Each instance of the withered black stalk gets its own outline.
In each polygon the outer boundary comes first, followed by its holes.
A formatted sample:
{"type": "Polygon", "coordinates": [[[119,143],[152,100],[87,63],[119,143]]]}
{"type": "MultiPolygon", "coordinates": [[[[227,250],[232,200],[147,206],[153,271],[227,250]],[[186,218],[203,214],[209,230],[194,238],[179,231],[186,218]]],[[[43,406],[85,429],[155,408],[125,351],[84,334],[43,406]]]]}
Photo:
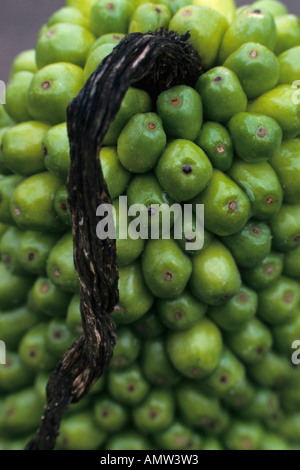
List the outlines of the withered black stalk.
{"type": "Polygon", "coordinates": [[[126,92],[132,84],[149,92],[154,101],[160,92],[175,85],[184,84],[193,86],[202,72],[200,59],[188,41],[190,33],[180,36],[172,31],[168,32],[161,29],[147,34],[135,33],[125,36],[106,59],[105,58],[88,80],[79,95],[70,102],[67,111],[67,126],[70,145],[71,162],[67,184],[68,200],[72,221],[72,230],[74,246],[74,262],[80,285],[80,302],[83,330],[83,334],[66,352],[51,375],[47,387],[47,403],[41,421],[40,426],[35,435],[26,446],[26,450],[51,450],[55,447],[62,417],[71,404],[81,400],[109,366],[116,341],[116,327],[110,315],[119,299],[118,290],[118,270],[116,260],[116,242],[110,239],[100,240],[96,235],[96,226],[100,219],[96,217],[96,209],[101,204],[112,202],[102,172],[99,154],[102,142],[110,124],[116,116],[126,92]]]}

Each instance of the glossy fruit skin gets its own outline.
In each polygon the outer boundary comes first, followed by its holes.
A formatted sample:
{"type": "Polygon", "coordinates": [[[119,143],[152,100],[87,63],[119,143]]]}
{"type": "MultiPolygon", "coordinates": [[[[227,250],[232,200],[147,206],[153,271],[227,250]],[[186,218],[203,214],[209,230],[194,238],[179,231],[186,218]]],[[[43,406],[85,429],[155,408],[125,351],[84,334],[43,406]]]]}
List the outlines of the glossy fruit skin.
{"type": "Polygon", "coordinates": [[[279,212],[270,219],[270,226],[272,233],[273,237],[273,247],[279,251],[286,252],[295,249],[299,246],[300,242],[300,205],[283,204],[279,212]]]}
{"type": "Polygon", "coordinates": [[[28,95],[28,110],[34,119],[46,122],[53,125],[62,123],[66,121],[66,108],[71,99],[77,96],[83,85],[83,72],[82,68],[76,65],[63,62],[51,64],[44,67],[37,72],[32,80],[28,95]]]}
{"type": "Polygon", "coordinates": [[[273,16],[266,10],[256,10],[252,7],[247,7],[239,14],[235,18],[225,33],[219,52],[218,57],[219,63],[223,64],[227,57],[236,50],[243,44],[249,42],[256,42],[266,46],[269,50],[274,51],[276,40],[276,26],[273,16]]]}
{"type": "Polygon", "coordinates": [[[240,410],[244,408],[247,404],[251,403],[255,395],[255,389],[252,382],[246,377],[242,377],[237,384],[226,393],[222,398],[223,402],[228,406],[230,410],[240,410]]]}
{"type": "Polygon", "coordinates": [[[169,428],[165,431],[163,431],[154,435],[154,440],[156,444],[170,450],[183,450],[187,448],[189,442],[192,437],[192,432],[190,428],[179,420],[175,420],[169,428]]]}
{"type": "Polygon", "coordinates": [[[223,65],[236,73],[246,94],[248,99],[253,99],[267,91],[273,88],[278,84],[280,71],[278,61],[275,55],[266,47],[261,44],[253,42],[247,42],[231,54],[227,58],[223,65]]]}
{"type": "Polygon", "coordinates": [[[209,307],[208,314],[209,318],[224,331],[237,331],[247,322],[254,317],[256,313],[258,300],[256,292],[244,285],[242,285],[238,293],[221,305],[213,306],[209,307]]]}
{"type": "Polygon", "coordinates": [[[219,236],[227,236],[239,232],[246,224],[250,216],[250,202],[248,198],[241,188],[227,175],[219,170],[214,169],[212,177],[209,184],[205,190],[192,200],[193,205],[204,204],[204,225],[207,230],[219,236]]]}
{"type": "Polygon", "coordinates": [[[108,33],[101,36],[95,41],[90,49],[89,54],[90,54],[101,45],[110,43],[111,44],[117,45],[120,41],[125,35],[126,34],[116,33],[108,33]]]}
{"type": "Polygon", "coordinates": [[[247,98],[245,92],[244,92],[237,76],[234,72],[227,68],[222,66],[218,66],[211,69],[198,78],[195,87],[197,91],[200,95],[202,100],[204,112],[204,117],[206,120],[210,120],[222,123],[228,121],[237,113],[246,111],[247,105],[247,98]]]}
{"type": "Polygon", "coordinates": [[[0,207],[0,219],[1,223],[9,224],[13,224],[13,218],[10,211],[10,200],[13,193],[16,188],[24,179],[24,177],[17,175],[8,175],[0,180],[0,196],[1,200],[0,207]]]}
{"type": "Polygon", "coordinates": [[[272,329],[272,333],[274,340],[274,344],[276,349],[279,353],[284,355],[289,356],[291,351],[291,346],[295,340],[300,338],[300,314],[298,309],[294,315],[289,319],[281,325],[275,326],[272,329]]]}
{"type": "Polygon", "coordinates": [[[153,449],[153,444],[144,436],[139,433],[133,428],[130,428],[125,431],[116,434],[107,440],[105,447],[105,450],[115,450],[119,451],[125,450],[123,451],[132,450],[144,450],[153,449]]]}
{"type": "Polygon", "coordinates": [[[220,124],[215,122],[208,122],[210,121],[204,123],[195,142],[199,147],[203,149],[211,162],[213,167],[222,171],[228,171],[233,161],[233,146],[231,138],[226,128],[220,124]]]}
{"type": "Polygon", "coordinates": [[[142,338],[146,339],[147,338],[156,338],[164,332],[165,328],[159,319],[155,310],[151,308],[149,311],[136,321],[132,323],[132,327],[135,332],[142,338]]]}
{"type": "Polygon", "coordinates": [[[287,6],[283,4],[283,2],[271,0],[259,0],[255,2],[254,1],[253,7],[258,8],[262,8],[268,10],[274,17],[284,15],[288,13],[288,10],[287,6]]]}
{"type": "Polygon", "coordinates": [[[141,266],[138,260],[128,265],[119,269],[119,302],[112,314],[113,319],[119,324],[128,324],[133,322],[144,315],[152,306],[154,298],[145,281],[143,278],[141,266]]]}
{"type": "Polygon", "coordinates": [[[20,341],[24,335],[28,330],[39,322],[39,318],[27,305],[23,305],[18,307],[12,308],[8,310],[1,311],[0,315],[0,319],[1,337],[4,342],[9,350],[14,351],[16,350],[20,341]]]}
{"type": "Polygon", "coordinates": [[[167,338],[166,346],[169,357],[175,368],[183,375],[188,378],[196,380],[200,379],[210,374],[217,366],[220,360],[223,346],[221,333],[217,327],[208,319],[202,319],[189,330],[177,332],[169,332],[167,338]]]}
{"type": "Polygon", "coordinates": [[[24,71],[28,71],[32,73],[36,73],[37,69],[35,58],[35,49],[30,49],[23,51],[18,54],[17,55],[13,61],[10,72],[10,78],[12,78],[16,73],[24,71]]]}
{"type": "Polygon", "coordinates": [[[239,272],[234,259],[228,249],[218,240],[213,240],[207,249],[198,255],[192,257],[193,270],[191,276],[189,284],[191,291],[196,298],[211,305],[219,305],[239,292],[241,285],[241,280],[239,272]]]}
{"type": "Polygon", "coordinates": [[[122,405],[110,398],[108,398],[104,395],[99,395],[96,399],[93,407],[94,413],[94,418],[98,426],[106,432],[109,433],[115,433],[121,430],[128,422],[129,418],[129,414],[127,409],[122,405]]]}
{"type": "Polygon", "coordinates": [[[143,401],[149,391],[150,387],[149,383],[143,377],[140,367],[136,364],[135,364],[122,371],[116,371],[112,370],[108,372],[108,382],[107,386],[110,393],[114,399],[121,403],[131,407],[136,405],[143,401]]]}
{"type": "Polygon", "coordinates": [[[282,130],[284,139],[295,138],[299,135],[300,115],[299,111],[300,105],[294,98],[295,96],[295,89],[288,85],[280,85],[265,93],[249,103],[247,109],[248,112],[252,113],[263,114],[272,118],[279,123],[282,130]]]}
{"type": "Polygon", "coordinates": [[[51,371],[55,366],[57,362],[57,358],[53,357],[52,353],[47,349],[46,342],[46,337],[48,325],[45,323],[39,323],[28,330],[22,338],[19,344],[18,352],[23,362],[32,370],[36,372],[43,371],[51,371]]]}
{"type": "Polygon", "coordinates": [[[299,19],[296,15],[290,14],[285,15],[281,15],[275,18],[277,33],[277,39],[275,49],[275,54],[278,55],[287,50],[300,45],[300,23],[299,19]]]}
{"type": "Polygon", "coordinates": [[[186,423],[196,429],[209,429],[210,424],[217,418],[221,411],[220,404],[218,398],[204,394],[196,385],[187,381],[185,381],[176,388],[176,397],[179,409],[186,423]]]}
{"type": "Polygon", "coordinates": [[[66,232],[58,241],[52,249],[47,260],[47,275],[52,282],[63,290],[69,292],[77,292],[79,285],[77,274],[74,267],[73,250],[73,240],[71,232],[66,232]]]}
{"type": "Polygon", "coordinates": [[[242,278],[246,284],[257,291],[261,290],[275,282],[281,275],[283,270],[283,261],[282,256],[278,253],[273,251],[265,257],[256,267],[243,269],[241,271],[242,278]]]}
{"type": "Polygon", "coordinates": [[[199,384],[200,390],[203,390],[208,396],[219,397],[221,398],[223,396],[238,383],[241,378],[245,376],[246,371],[244,366],[236,356],[228,347],[224,346],[221,358],[219,363],[216,369],[206,378],[199,384]]]}
{"type": "Polygon", "coordinates": [[[256,363],[248,365],[248,369],[250,378],[258,384],[269,388],[272,387],[277,387],[283,385],[289,378],[291,374],[290,361],[284,356],[272,351],[269,351],[263,358],[262,360],[256,363]]]}
{"type": "Polygon", "coordinates": [[[10,431],[19,435],[31,432],[38,426],[43,409],[43,402],[39,397],[33,387],[29,387],[7,396],[4,401],[5,419],[5,428],[10,431]]]}
{"type": "Polygon", "coordinates": [[[121,326],[123,327],[118,328],[117,337],[117,341],[116,345],[114,349],[113,356],[111,361],[110,366],[115,369],[122,369],[134,363],[138,357],[141,349],[141,341],[139,337],[129,328],[125,326],[121,326]]]}
{"type": "Polygon", "coordinates": [[[283,191],[276,173],[268,162],[262,162],[252,163],[244,162],[240,160],[236,160],[228,172],[233,181],[241,187],[250,201],[251,207],[251,215],[256,219],[263,220],[267,220],[278,213],[281,207],[283,199],[283,191]]]}
{"type": "Polygon", "coordinates": [[[14,274],[8,271],[4,263],[0,262],[0,309],[5,310],[16,307],[24,302],[27,296],[28,291],[30,288],[33,281],[32,277],[27,275],[23,276],[14,274]]]}
{"type": "Polygon", "coordinates": [[[186,291],[178,297],[170,300],[160,299],[156,300],[156,305],[157,311],[162,322],[167,328],[175,331],[188,329],[200,320],[205,314],[207,310],[207,305],[199,301],[194,297],[193,297],[189,291],[186,291]]]}
{"type": "Polygon", "coordinates": [[[294,81],[298,80],[300,70],[298,60],[299,55],[300,51],[300,46],[296,46],[283,52],[283,53],[278,56],[278,60],[280,67],[280,73],[279,80],[278,84],[293,84],[294,81]]]}
{"type": "Polygon", "coordinates": [[[278,280],[268,287],[258,292],[258,314],[261,319],[271,325],[278,325],[290,319],[297,309],[299,304],[300,295],[299,290],[299,284],[294,280],[281,276],[278,280]]]}
{"type": "Polygon", "coordinates": [[[259,450],[261,442],[263,438],[263,429],[258,421],[249,421],[245,422],[240,420],[235,420],[231,425],[229,429],[225,434],[224,438],[226,445],[227,449],[250,450],[259,450]]]}
{"type": "Polygon", "coordinates": [[[157,111],[161,118],[165,130],[168,135],[175,138],[184,139],[194,141],[198,135],[202,125],[203,119],[203,108],[201,99],[198,93],[191,87],[183,85],[179,85],[162,92],[158,97],[156,103],[157,111]]]}
{"type": "Polygon", "coordinates": [[[38,232],[29,230],[24,232],[20,244],[20,250],[19,254],[20,258],[20,262],[23,268],[30,273],[35,274],[44,274],[46,271],[46,266],[48,255],[58,239],[57,235],[38,232]]]}
{"type": "Polygon", "coordinates": [[[280,147],[282,140],[282,132],[280,127],[275,120],[263,115],[248,113],[238,113],[228,122],[228,128],[233,141],[234,149],[238,157],[247,162],[255,162],[268,161],[280,147]]]}
{"type": "Polygon", "coordinates": [[[87,27],[87,20],[83,14],[76,8],[72,7],[68,6],[70,7],[63,7],[58,10],[52,15],[49,18],[47,22],[47,26],[53,26],[54,24],[61,23],[66,23],[79,25],[85,27],[87,27]]]}
{"type": "Polygon", "coordinates": [[[60,434],[57,440],[57,445],[60,450],[74,450],[79,447],[83,450],[95,450],[105,441],[106,435],[95,423],[91,411],[84,411],[81,413],[77,413],[71,416],[64,418],[61,424],[61,429],[60,434]]]}
{"type": "Polygon", "coordinates": [[[131,117],[138,113],[144,113],[152,111],[152,104],[151,99],[149,94],[143,90],[132,88],[134,87],[129,87],[121,104],[121,106],[115,118],[110,125],[108,130],[103,140],[103,145],[117,145],[117,141],[120,133],[131,117]]]}
{"type": "Polygon", "coordinates": [[[122,166],[116,147],[110,146],[106,146],[101,149],[99,156],[104,177],[107,183],[109,192],[112,199],[115,199],[125,191],[130,180],[132,176],[130,172],[122,166]]]}
{"type": "Polygon", "coordinates": [[[267,326],[255,317],[254,317],[238,330],[234,332],[226,332],[225,339],[226,343],[242,362],[246,364],[260,362],[266,353],[271,350],[273,343],[273,339],[270,331],[267,326]]]}
{"type": "Polygon", "coordinates": [[[112,2],[108,2],[105,0],[101,0],[93,5],[90,12],[89,21],[89,27],[93,34],[97,37],[107,33],[113,33],[118,32],[123,33],[127,33],[131,16],[133,11],[133,7],[131,3],[125,0],[113,0],[112,2]],[[106,6],[111,5],[113,6],[106,6]]]}
{"type": "Polygon", "coordinates": [[[178,10],[169,23],[169,29],[177,31],[179,34],[183,34],[188,30],[190,30],[192,40],[195,49],[202,59],[202,65],[205,71],[214,66],[221,41],[227,27],[227,21],[220,13],[213,11],[209,8],[196,5],[189,5],[178,10]]]}
{"type": "Polygon", "coordinates": [[[39,38],[36,47],[36,60],[38,68],[40,69],[52,63],[63,62],[72,63],[80,67],[84,66],[89,50],[93,43],[95,38],[87,29],[79,25],[61,22],[50,26],[39,38]]]}
{"type": "Polygon", "coordinates": [[[269,253],[271,251],[272,239],[271,232],[267,224],[251,219],[245,226],[241,232],[227,237],[222,237],[222,241],[229,249],[233,255],[238,265],[244,267],[253,267],[260,263],[269,253]]]}
{"type": "Polygon", "coordinates": [[[6,89],[6,104],[5,108],[11,118],[16,122],[31,121],[31,116],[29,113],[27,103],[27,96],[30,85],[34,75],[32,72],[26,71],[21,71],[13,75],[10,80],[8,85],[6,89]]]}
{"type": "Polygon", "coordinates": [[[41,146],[41,142],[44,135],[50,128],[48,125],[41,122],[30,121],[18,124],[6,132],[3,138],[3,160],[6,166],[12,171],[25,176],[29,176],[33,174],[43,172],[45,168],[41,146]]]}
{"type": "Polygon", "coordinates": [[[25,179],[17,186],[12,195],[10,202],[10,208],[12,216],[15,222],[20,228],[45,232],[61,232],[65,226],[58,216],[54,208],[53,201],[54,195],[62,183],[60,179],[47,172],[43,172],[25,179]]]}
{"type": "Polygon", "coordinates": [[[16,227],[9,227],[2,237],[0,243],[0,247],[1,259],[5,264],[7,270],[14,274],[23,275],[25,272],[20,261],[20,246],[23,232],[16,227]]]}
{"type": "Polygon", "coordinates": [[[46,277],[39,276],[35,281],[31,291],[30,300],[28,300],[30,306],[35,312],[42,313],[50,317],[57,317],[64,318],[66,310],[68,307],[70,300],[70,294],[61,290],[46,277]]]}
{"type": "Polygon", "coordinates": [[[297,204],[300,199],[300,191],[299,187],[300,179],[300,139],[292,139],[283,141],[280,147],[271,158],[270,163],[278,176],[283,189],[284,201],[289,204],[297,204]]]}
{"type": "Polygon", "coordinates": [[[196,196],[205,189],[211,179],[213,172],[212,166],[206,155],[196,144],[185,139],[176,139],[167,145],[160,157],[156,166],[155,173],[161,185],[171,198],[176,202],[187,201],[196,196]]]}
{"type": "Polygon", "coordinates": [[[177,243],[173,239],[168,240],[160,239],[156,240],[148,240],[142,258],[142,269],[145,281],[152,294],[159,298],[167,299],[171,299],[180,295],[186,287],[192,271],[192,264],[190,258],[182,252],[177,243]]]}
{"type": "Polygon", "coordinates": [[[66,123],[62,123],[55,126],[52,126],[44,136],[42,140],[44,159],[44,163],[47,169],[52,173],[63,180],[67,179],[70,163],[70,152],[68,136],[67,132],[66,123]]]}
{"type": "Polygon", "coordinates": [[[46,337],[46,346],[48,351],[59,361],[62,356],[69,348],[77,338],[71,331],[65,323],[64,319],[57,319],[55,318],[50,321],[47,326],[46,337]]]}
{"type": "Polygon", "coordinates": [[[106,43],[100,45],[92,51],[90,51],[87,57],[84,68],[83,73],[83,79],[84,83],[85,83],[103,60],[106,57],[110,54],[115,46],[114,44],[110,43],[106,43]]]}
{"type": "Polygon", "coordinates": [[[68,200],[67,190],[65,185],[62,185],[56,192],[54,198],[54,207],[57,214],[66,227],[71,226],[71,215],[69,207],[68,200]]]}
{"type": "Polygon", "coordinates": [[[172,364],[166,350],[165,337],[161,335],[155,338],[149,338],[144,341],[142,346],[141,361],[141,366],[143,374],[148,381],[153,385],[160,386],[165,388],[172,387],[181,381],[182,377],[172,364]]]}
{"type": "Polygon", "coordinates": [[[134,408],[132,415],[133,421],[137,429],[146,434],[160,432],[168,428],[173,422],[175,414],[175,401],[173,395],[170,391],[159,388],[152,388],[143,403],[134,408]]]}
{"type": "Polygon", "coordinates": [[[140,257],[142,253],[144,248],[145,240],[141,238],[134,239],[129,237],[128,228],[130,223],[130,219],[127,214],[123,214],[120,216],[120,205],[119,200],[117,197],[113,202],[113,206],[115,210],[115,221],[116,235],[117,257],[118,266],[123,267],[130,264],[140,257]],[[120,217],[126,218],[125,224],[120,224],[120,217]]]}
{"type": "Polygon", "coordinates": [[[6,352],[6,364],[2,364],[0,370],[0,385],[1,389],[5,392],[13,392],[20,389],[27,387],[31,385],[34,378],[34,373],[28,368],[24,364],[21,360],[19,355],[14,352],[6,352]]]}
{"type": "Polygon", "coordinates": [[[136,9],[131,17],[128,32],[131,33],[137,32],[146,33],[149,31],[153,31],[161,27],[166,28],[168,27],[171,17],[171,12],[169,8],[165,5],[161,3],[158,6],[148,3],[141,5],[136,9]]]}
{"type": "Polygon", "coordinates": [[[167,142],[167,138],[163,128],[161,118],[155,113],[143,113],[134,115],[123,129],[118,139],[117,150],[122,165],[130,171],[137,173],[144,173],[150,170],[154,167],[164,148],[167,142]]]}
{"type": "Polygon", "coordinates": [[[299,247],[294,250],[285,254],[283,261],[283,274],[288,277],[299,279],[300,279],[300,247],[299,247]]]}

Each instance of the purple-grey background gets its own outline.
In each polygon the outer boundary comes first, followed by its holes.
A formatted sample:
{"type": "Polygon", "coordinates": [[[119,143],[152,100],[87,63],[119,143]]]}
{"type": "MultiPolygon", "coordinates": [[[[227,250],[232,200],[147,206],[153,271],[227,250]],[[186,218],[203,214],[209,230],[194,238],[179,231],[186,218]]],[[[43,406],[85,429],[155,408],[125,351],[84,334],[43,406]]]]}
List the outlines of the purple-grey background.
{"type": "MultiPolygon", "coordinates": [[[[46,21],[53,12],[65,5],[65,0],[1,0],[0,13],[0,80],[7,81],[11,65],[14,58],[19,52],[28,49],[35,48],[37,34],[40,28],[46,21]]],[[[297,13],[300,17],[300,4],[299,0],[282,0],[289,8],[291,13],[297,13]]],[[[252,1],[246,0],[237,0],[238,5],[248,4],[252,1]]]]}

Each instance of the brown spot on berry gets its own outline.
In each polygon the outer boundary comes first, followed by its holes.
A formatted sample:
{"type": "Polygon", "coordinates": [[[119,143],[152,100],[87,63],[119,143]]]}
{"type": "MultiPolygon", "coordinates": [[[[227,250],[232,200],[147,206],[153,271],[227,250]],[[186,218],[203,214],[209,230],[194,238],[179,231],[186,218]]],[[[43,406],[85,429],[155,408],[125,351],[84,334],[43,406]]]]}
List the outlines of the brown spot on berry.
{"type": "Polygon", "coordinates": [[[46,37],[52,37],[50,36],[54,35],[55,31],[53,30],[49,30],[48,32],[47,30],[46,37]]]}
{"type": "Polygon", "coordinates": [[[12,407],[8,407],[6,410],[6,416],[7,416],[9,417],[14,415],[15,411],[16,410],[12,407]]]}
{"type": "Polygon", "coordinates": [[[171,105],[173,106],[177,106],[181,104],[181,99],[178,97],[173,97],[170,101],[171,105]]]}
{"type": "Polygon", "coordinates": [[[249,55],[251,56],[249,57],[256,58],[257,58],[259,54],[259,53],[258,51],[254,49],[255,50],[251,50],[249,55]]]}
{"type": "Polygon", "coordinates": [[[30,349],[28,353],[29,357],[32,358],[36,358],[37,354],[36,350],[32,349],[30,349]]]}
{"type": "Polygon", "coordinates": [[[156,125],[154,122],[150,121],[149,123],[148,121],[147,127],[151,130],[155,130],[157,126],[156,125]]]}
{"type": "Polygon", "coordinates": [[[62,338],[62,334],[61,330],[54,330],[53,333],[53,338],[58,339],[62,338]]]}
{"type": "Polygon", "coordinates": [[[123,357],[119,357],[114,360],[114,364],[117,366],[124,366],[122,365],[126,364],[126,359],[123,357]]]}
{"type": "Polygon", "coordinates": [[[245,294],[240,294],[239,296],[238,294],[237,300],[238,298],[239,302],[243,303],[247,303],[248,301],[248,296],[245,294]]]}
{"type": "Polygon", "coordinates": [[[161,9],[160,9],[156,7],[155,10],[155,12],[160,13],[161,13],[161,9]]]}
{"type": "Polygon", "coordinates": [[[265,137],[267,134],[267,129],[264,127],[260,127],[257,132],[257,135],[260,137],[265,137]]]}
{"type": "Polygon", "coordinates": [[[102,417],[104,417],[105,418],[109,416],[109,414],[108,410],[104,409],[104,411],[103,409],[101,413],[102,417]]]}
{"type": "Polygon", "coordinates": [[[224,383],[224,384],[228,383],[229,379],[230,378],[226,375],[225,374],[221,375],[219,379],[220,383],[224,383]]]}
{"type": "Polygon", "coordinates": [[[230,201],[228,204],[228,208],[230,212],[235,212],[238,208],[238,203],[234,200],[230,201]]]}
{"type": "Polygon", "coordinates": [[[149,413],[149,418],[152,420],[156,419],[158,416],[158,412],[155,410],[151,410],[149,413]]]}
{"type": "Polygon", "coordinates": [[[179,320],[182,319],[183,315],[184,314],[180,311],[176,311],[175,313],[174,311],[173,317],[175,320],[179,320]]]}
{"type": "Polygon", "coordinates": [[[163,276],[164,278],[164,280],[169,281],[171,281],[173,278],[173,274],[171,272],[167,271],[166,271],[163,276]]]}
{"type": "Polygon", "coordinates": [[[59,206],[62,212],[66,213],[68,211],[68,207],[66,203],[65,202],[61,202],[59,206]]]}
{"type": "Polygon", "coordinates": [[[220,75],[216,77],[215,77],[214,81],[218,83],[223,81],[223,77],[220,75]]]}
{"type": "Polygon", "coordinates": [[[49,290],[49,285],[48,283],[44,283],[42,284],[41,284],[40,288],[40,292],[43,293],[47,293],[49,290]]]}
{"type": "Polygon", "coordinates": [[[199,375],[201,371],[200,370],[199,368],[194,368],[190,371],[193,376],[195,376],[199,375]]]}
{"type": "Polygon", "coordinates": [[[225,152],[225,147],[221,144],[220,143],[217,147],[217,151],[220,155],[221,154],[225,152]]]}
{"type": "Polygon", "coordinates": [[[53,271],[53,273],[56,278],[60,278],[61,277],[61,273],[59,269],[58,268],[54,268],[53,271]]]}
{"type": "Polygon", "coordinates": [[[286,303],[290,303],[293,302],[294,297],[292,293],[289,293],[285,295],[284,300],[286,303]]]}
{"type": "Polygon", "coordinates": [[[183,173],[189,175],[187,174],[191,174],[193,170],[193,167],[191,165],[185,164],[182,168],[183,173]]]}
{"type": "Polygon", "coordinates": [[[227,301],[229,298],[229,296],[227,295],[225,295],[219,299],[221,300],[219,301],[223,302],[227,301]]]}
{"type": "Polygon", "coordinates": [[[191,16],[192,15],[192,11],[190,10],[183,10],[182,12],[182,16],[191,16]]]}
{"type": "Polygon", "coordinates": [[[250,449],[252,445],[251,441],[248,439],[243,439],[241,445],[242,443],[242,448],[248,450],[246,449],[250,449]]]}
{"type": "Polygon", "coordinates": [[[15,214],[15,215],[19,217],[21,214],[21,213],[20,209],[16,206],[14,206],[13,210],[15,214]]]}
{"type": "Polygon", "coordinates": [[[275,198],[272,196],[270,196],[266,198],[266,203],[267,205],[271,205],[275,202],[275,198]]]}
{"type": "Polygon", "coordinates": [[[36,257],[35,253],[33,252],[29,252],[27,256],[27,259],[30,261],[34,261],[36,257]]]}
{"type": "Polygon", "coordinates": [[[114,312],[118,313],[122,313],[123,312],[123,308],[119,305],[116,305],[114,308],[114,312]]]}
{"type": "Polygon", "coordinates": [[[134,384],[129,384],[127,387],[127,391],[131,392],[135,391],[136,387],[136,385],[134,384]]]}
{"type": "Polygon", "coordinates": [[[262,355],[265,351],[265,347],[263,346],[259,346],[256,350],[256,354],[258,355],[262,355]]]}
{"type": "Polygon", "coordinates": [[[266,266],[265,272],[267,275],[271,275],[273,274],[275,270],[274,266],[268,266],[267,268],[266,266]]]}
{"type": "Polygon", "coordinates": [[[46,146],[44,146],[43,149],[44,157],[47,157],[48,155],[48,150],[46,146]]]}
{"type": "Polygon", "coordinates": [[[119,35],[114,35],[111,37],[115,40],[120,40],[121,38],[121,36],[119,35]]]}
{"type": "Polygon", "coordinates": [[[45,89],[49,89],[51,86],[51,85],[50,81],[45,81],[41,84],[41,88],[45,90],[45,89]]]}
{"type": "Polygon", "coordinates": [[[300,241],[300,234],[297,234],[294,238],[294,242],[297,243],[299,243],[300,241]]]}
{"type": "Polygon", "coordinates": [[[259,235],[261,234],[261,230],[260,228],[256,226],[252,226],[251,228],[251,232],[255,235],[259,235]]]}
{"type": "Polygon", "coordinates": [[[108,3],[107,2],[106,7],[108,10],[113,10],[115,7],[114,3],[108,3]]]}
{"type": "Polygon", "coordinates": [[[177,446],[181,446],[185,443],[185,439],[184,436],[177,436],[175,440],[176,447],[177,446]]]}

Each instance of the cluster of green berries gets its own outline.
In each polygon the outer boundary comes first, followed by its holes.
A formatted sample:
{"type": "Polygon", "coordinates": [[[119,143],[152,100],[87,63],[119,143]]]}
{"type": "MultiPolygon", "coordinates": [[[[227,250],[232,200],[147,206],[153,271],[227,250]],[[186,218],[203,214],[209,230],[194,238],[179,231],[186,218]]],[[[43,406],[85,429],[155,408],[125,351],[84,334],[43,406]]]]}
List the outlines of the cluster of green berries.
{"type": "MultiPolygon", "coordinates": [[[[163,91],[153,103],[148,93],[133,84],[128,90],[117,115],[106,134],[99,156],[115,211],[117,234],[121,215],[119,196],[127,196],[128,205],[144,204],[150,222],[154,203],[166,208],[176,204],[204,205],[204,233],[202,249],[189,251],[185,225],[182,229],[182,238],[136,239],[120,235],[117,239],[120,302],[111,314],[117,326],[117,343],[110,367],[82,401],[70,407],[62,421],[56,449],[165,450],[283,450],[300,448],[300,368],[291,362],[293,341],[300,340],[300,97],[293,83],[300,79],[300,20],[279,1],[262,0],[236,10],[233,0],[164,0],[148,2],[141,0],[67,0],[67,6],[56,12],[40,30],[35,50],[22,52],[13,63],[4,106],[0,107],[0,338],[6,345],[6,365],[0,365],[0,449],[22,449],[36,430],[43,412],[47,379],[65,351],[82,332],[78,279],[74,269],[71,224],[66,188],[70,159],[65,110],[97,67],[127,33],[152,31],[161,27],[183,34],[189,29],[194,48],[201,57],[204,71],[193,88],[184,84],[163,91]]],[[[195,212],[189,228],[196,229],[195,212]]],[[[127,230],[132,217],[126,214],[127,230]]]]}

